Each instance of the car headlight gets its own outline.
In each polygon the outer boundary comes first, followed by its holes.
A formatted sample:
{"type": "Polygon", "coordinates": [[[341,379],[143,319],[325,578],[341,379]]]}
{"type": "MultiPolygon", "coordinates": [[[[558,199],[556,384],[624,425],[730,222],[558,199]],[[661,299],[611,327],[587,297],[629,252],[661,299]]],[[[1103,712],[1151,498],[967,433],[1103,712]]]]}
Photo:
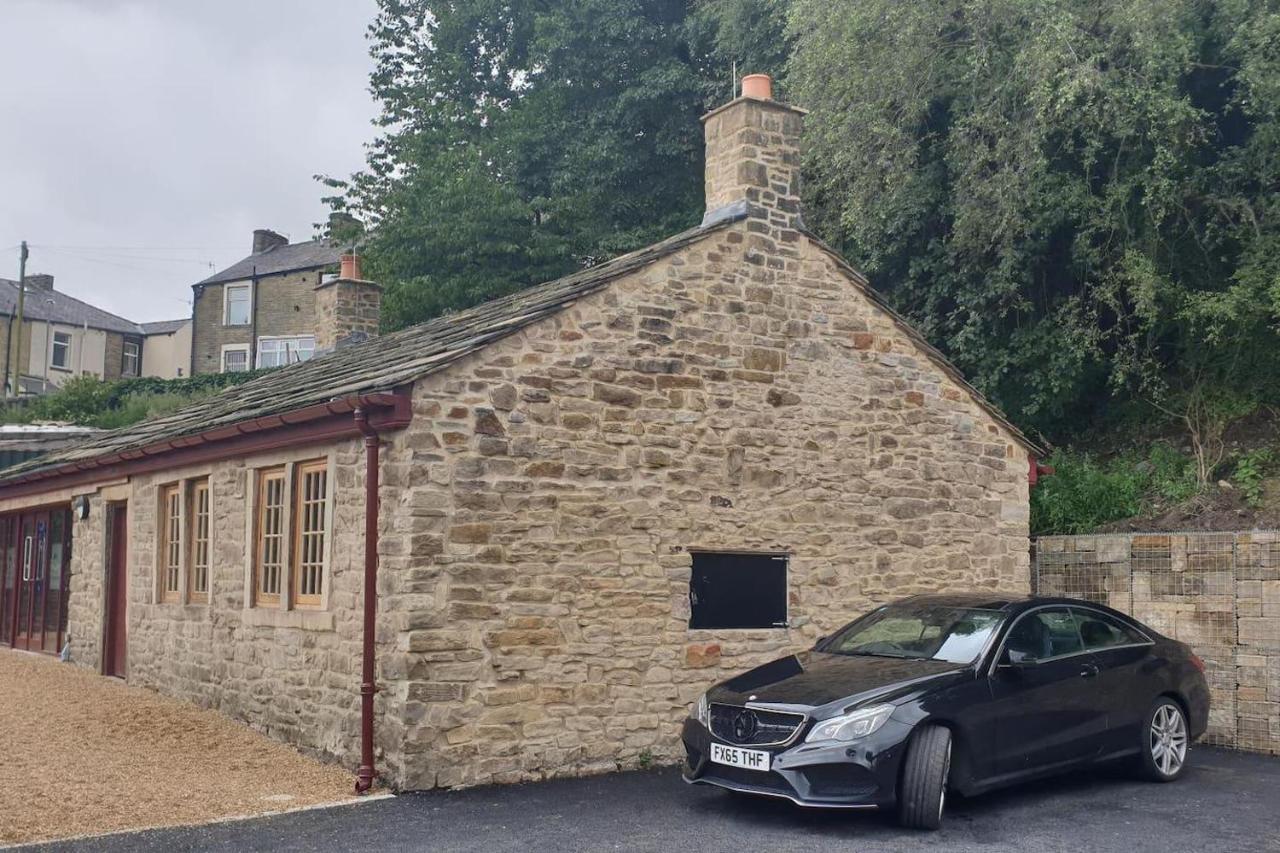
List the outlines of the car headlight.
{"type": "Polygon", "coordinates": [[[705,692],[699,698],[694,708],[693,715],[696,720],[709,729],[710,725],[709,702],[705,692]]]}
{"type": "Polygon", "coordinates": [[[862,709],[826,720],[817,724],[806,738],[806,742],[825,741],[850,741],[870,735],[880,728],[889,718],[895,710],[895,705],[884,704],[862,709]]]}

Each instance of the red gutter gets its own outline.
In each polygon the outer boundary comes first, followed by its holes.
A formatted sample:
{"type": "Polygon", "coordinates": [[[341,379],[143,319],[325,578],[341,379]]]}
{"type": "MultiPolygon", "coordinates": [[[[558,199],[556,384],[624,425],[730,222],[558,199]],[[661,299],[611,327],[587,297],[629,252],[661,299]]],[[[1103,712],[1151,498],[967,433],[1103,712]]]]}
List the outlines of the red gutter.
{"type": "Polygon", "coordinates": [[[356,794],[365,793],[372,787],[376,774],[374,766],[374,696],[377,691],[375,665],[375,639],[377,599],[379,505],[379,433],[371,424],[365,410],[357,407],[353,416],[355,426],[363,436],[366,453],[364,560],[364,581],[361,698],[361,760],[355,784],[356,794]]]}
{"type": "Polygon", "coordinates": [[[287,447],[325,442],[358,436],[362,433],[349,416],[357,410],[365,410],[368,425],[379,430],[400,428],[408,424],[412,415],[408,387],[393,391],[350,395],[296,410],[262,417],[189,435],[163,440],[147,445],[21,475],[0,483],[0,495],[6,498],[23,496],[96,482],[107,479],[214,461],[287,447]]]}

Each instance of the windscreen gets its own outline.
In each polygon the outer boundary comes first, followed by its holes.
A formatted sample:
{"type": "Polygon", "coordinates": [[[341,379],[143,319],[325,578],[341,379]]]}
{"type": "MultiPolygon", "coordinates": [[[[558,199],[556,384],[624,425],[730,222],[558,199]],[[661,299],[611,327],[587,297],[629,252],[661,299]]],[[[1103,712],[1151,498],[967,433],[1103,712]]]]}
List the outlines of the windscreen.
{"type": "Polygon", "coordinates": [[[819,649],[827,653],[935,660],[957,663],[971,663],[976,660],[1004,618],[1000,611],[927,605],[887,605],[852,623],[826,641],[819,649]]]}

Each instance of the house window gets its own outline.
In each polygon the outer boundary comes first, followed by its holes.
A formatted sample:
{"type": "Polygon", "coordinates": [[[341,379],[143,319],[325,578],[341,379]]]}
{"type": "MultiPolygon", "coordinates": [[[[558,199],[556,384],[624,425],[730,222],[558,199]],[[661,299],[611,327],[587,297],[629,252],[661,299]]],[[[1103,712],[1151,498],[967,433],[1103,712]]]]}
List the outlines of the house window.
{"type": "Polygon", "coordinates": [[[297,336],[293,337],[261,337],[258,342],[257,363],[258,368],[276,367],[308,360],[313,356],[315,348],[315,338],[311,336],[297,336]]]}
{"type": "Polygon", "coordinates": [[[755,554],[694,552],[689,595],[691,608],[690,629],[728,629],[785,627],[787,623],[787,578],[788,556],[779,554],[755,554]]]}
{"type": "Polygon", "coordinates": [[[258,472],[258,505],[255,571],[255,603],[261,605],[279,605],[284,566],[285,524],[285,472],[282,467],[258,472]]]}
{"type": "Polygon", "coordinates": [[[53,338],[51,360],[51,365],[57,368],[68,369],[70,360],[71,334],[63,332],[53,332],[53,338]]]}
{"type": "Polygon", "coordinates": [[[140,346],[139,342],[126,340],[123,345],[122,376],[135,377],[139,375],[140,357],[140,346]]]}
{"type": "Polygon", "coordinates": [[[222,348],[222,373],[245,371],[249,369],[248,361],[249,349],[247,345],[229,345],[222,348]]]}
{"type": "Polygon", "coordinates": [[[232,326],[249,325],[250,321],[252,291],[250,284],[240,284],[238,285],[225,285],[224,290],[224,325],[232,326]]]}
{"type": "Polygon", "coordinates": [[[161,536],[160,547],[161,569],[161,601],[166,602],[175,602],[180,600],[180,582],[182,543],[181,492],[178,483],[164,487],[161,491],[160,510],[161,514],[160,523],[161,536]]]}
{"type": "Polygon", "coordinates": [[[194,483],[191,490],[191,533],[190,537],[191,551],[189,562],[189,598],[193,601],[207,601],[209,588],[210,524],[210,493],[208,480],[201,480],[194,483]]]}
{"type": "Polygon", "coordinates": [[[298,606],[318,607],[322,603],[327,495],[327,464],[322,460],[298,465],[295,481],[297,485],[294,505],[297,538],[292,559],[295,602],[298,606]]]}

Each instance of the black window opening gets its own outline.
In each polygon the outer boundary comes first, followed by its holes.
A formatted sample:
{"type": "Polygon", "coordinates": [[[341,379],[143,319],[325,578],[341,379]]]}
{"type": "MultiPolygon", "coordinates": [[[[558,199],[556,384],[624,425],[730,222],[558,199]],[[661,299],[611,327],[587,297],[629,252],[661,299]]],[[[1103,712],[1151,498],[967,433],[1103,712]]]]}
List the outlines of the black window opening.
{"type": "Polygon", "coordinates": [[[787,627],[787,575],[788,559],[787,555],[694,552],[689,595],[691,610],[689,628],[694,629],[730,629],[787,627]]]}

